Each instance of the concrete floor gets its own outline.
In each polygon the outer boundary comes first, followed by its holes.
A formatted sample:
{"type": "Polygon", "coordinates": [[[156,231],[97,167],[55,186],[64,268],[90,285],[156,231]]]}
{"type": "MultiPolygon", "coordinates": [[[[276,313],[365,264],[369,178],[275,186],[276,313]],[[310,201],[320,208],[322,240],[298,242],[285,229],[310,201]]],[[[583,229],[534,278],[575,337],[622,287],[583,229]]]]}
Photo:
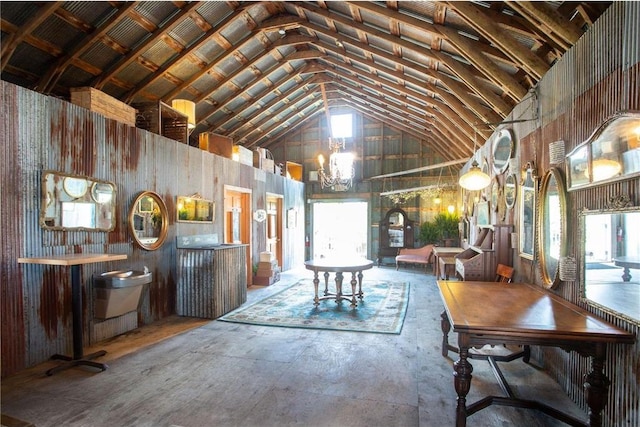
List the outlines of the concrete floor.
{"type": "MultiPolygon", "coordinates": [[[[456,355],[441,356],[440,314],[442,306],[433,274],[420,269],[374,268],[365,273],[363,289],[368,278],[411,282],[409,306],[402,333],[393,335],[254,326],[199,319],[173,317],[104,342],[97,349],[106,349],[109,353],[101,359],[109,364],[109,370],[99,373],[86,368],[76,368],[48,377],[43,373],[56,362],[47,362],[2,380],[1,412],[40,427],[79,426],[204,426],[326,426],[330,427],[351,426],[455,426],[455,395],[451,368],[456,355]]],[[[533,361],[529,366],[518,360],[500,365],[518,397],[537,399],[585,420],[586,416],[533,361]]],[[[564,424],[536,411],[494,406],[470,416],[469,426],[559,426],[564,424]]],[[[489,394],[502,396],[487,361],[472,360],[474,371],[468,404],[489,394]]],[[[312,273],[302,268],[283,273],[280,281],[269,287],[249,289],[249,302],[256,301],[312,273]]]]}

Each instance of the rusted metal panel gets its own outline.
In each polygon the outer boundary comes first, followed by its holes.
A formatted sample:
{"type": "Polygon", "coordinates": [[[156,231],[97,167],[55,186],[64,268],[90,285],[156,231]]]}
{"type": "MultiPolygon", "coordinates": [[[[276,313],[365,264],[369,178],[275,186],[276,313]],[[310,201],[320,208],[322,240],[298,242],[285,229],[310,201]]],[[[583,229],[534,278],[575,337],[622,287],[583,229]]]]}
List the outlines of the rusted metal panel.
{"type": "MultiPolygon", "coordinates": [[[[622,110],[637,110],[640,104],[638,71],[640,58],[638,51],[640,40],[637,25],[630,23],[639,20],[640,8],[636,3],[613,3],[613,5],[595,25],[592,31],[584,35],[574,48],[563,57],[541,81],[533,99],[538,99],[538,120],[514,125],[515,133],[520,136],[517,149],[520,166],[530,160],[535,160],[540,175],[551,167],[548,150],[551,142],[564,140],[567,153],[589,137],[594,130],[611,115],[622,110]]],[[[637,357],[640,352],[640,342],[633,345],[613,346],[608,349],[605,371],[612,383],[608,401],[603,413],[603,426],[640,425],[640,394],[638,390],[637,357]]],[[[567,236],[569,252],[577,256],[580,232],[577,211],[583,208],[600,209],[614,196],[627,195],[636,204],[640,203],[640,178],[629,180],[568,193],[569,212],[567,236]]],[[[583,387],[583,375],[590,370],[588,359],[556,349],[538,348],[533,354],[556,379],[574,401],[587,411],[583,387]]],[[[595,307],[585,305],[581,299],[582,291],[579,281],[564,283],[554,291],[567,300],[583,306],[608,321],[639,336],[640,327],[595,307]]],[[[535,270],[539,267],[521,259],[516,259],[515,269],[525,275],[524,280],[535,282],[538,278],[535,270]]],[[[513,119],[530,116],[517,114],[517,106],[513,114],[513,119]]],[[[556,167],[564,168],[563,164],[556,167]]]]}
{"type": "Polygon", "coordinates": [[[210,250],[177,249],[178,254],[179,274],[176,311],[178,315],[215,319],[238,307],[246,301],[247,295],[246,246],[238,246],[229,248],[210,250]]]}
{"type": "MultiPolygon", "coordinates": [[[[3,159],[2,167],[2,199],[0,220],[3,228],[1,261],[2,295],[2,377],[48,359],[52,353],[71,353],[72,341],[71,296],[68,267],[17,264],[17,258],[87,252],[92,253],[102,252],[128,254],[127,261],[82,266],[83,338],[88,343],[120,334],[138,324],[147,324],[176,313],[177,275],[175,238],[178,234],[202,232],[199,225],[175,223],[175,197],[199,192],[207,199],[216,201],[216,219],[208,231],[223,234],[224,220],[222,213],[224,184],[252,189],[255,193],[267,191],[297,195],[294,203],[303,203],[304,184],[275,177],[258,185],[254,181],[253,168],[112,120],[59,99],[46,96],[0,81],[4,113],[0,116],[3,159]],[[44,169],[95,177],[113,182],[116,186],[116,227],[112,232],[62,231],[42,230],[39,225],[41,176],[44,169]],[[152,271],[154,280],[144,290],[135,322],[128,317],[98,324],[93,321],[93,275],[113,269],[126,268],[142,269],[145,265],[152,271]],[[148,190],[161,194],[170,214],[167,242],[159,249],[150,253],[134,245],[128,227],[128,215],[132,202],[139,193],[148,190]],[[291,191],[281,190],[290,185],[291,191]]],[[[260,240],[251,242],[259,252],[260,240]]],[[[296,244],[303,245],[301,236],[296,244]]]]}

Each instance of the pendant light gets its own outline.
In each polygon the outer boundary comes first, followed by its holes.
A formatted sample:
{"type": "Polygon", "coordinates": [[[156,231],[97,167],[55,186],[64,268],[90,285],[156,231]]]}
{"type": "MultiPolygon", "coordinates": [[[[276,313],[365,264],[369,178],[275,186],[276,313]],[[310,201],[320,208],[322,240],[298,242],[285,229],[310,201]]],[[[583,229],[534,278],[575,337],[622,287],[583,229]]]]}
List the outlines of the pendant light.
{"type": "Polygon", "coordinates": [[[469,170],[459,178],[459,185],[463,188],[470,191],[476,191],[487,187],[491,181],[491,177],[480,169],[478,163],[475,158],[476,152],[476,130],[474,126],[474,158],[469,170]]]}

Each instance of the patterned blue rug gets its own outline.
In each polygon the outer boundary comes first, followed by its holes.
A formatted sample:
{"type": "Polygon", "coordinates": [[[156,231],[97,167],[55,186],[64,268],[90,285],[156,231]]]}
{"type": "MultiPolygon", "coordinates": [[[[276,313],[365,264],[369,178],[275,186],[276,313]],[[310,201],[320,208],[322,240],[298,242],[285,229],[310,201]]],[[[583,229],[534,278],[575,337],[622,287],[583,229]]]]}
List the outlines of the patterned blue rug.
{"type": "MultiPolygon", "coordinates": [[[[364,295],[363,300],[358,300],[357,308],[351,309],[349,301],[321,300],[317,308],[313,303],[314,293],[312,279],[305,279],[260,301],[247,306],[243,306],[219,318],[221,321],[261,325],[300,328],[368,332],[375,333],[400,334],[403,324],[409,299],[409,283],[392,283],[365,279],[362,286],[364,295]]],[[[342,289],[351,290],[346,279],[342,289]]],[[[322,296],[324,287],[321,280],[319,295],[322,296]]],[[[332,291],[331,281],[328,289],[332,291]]]]}

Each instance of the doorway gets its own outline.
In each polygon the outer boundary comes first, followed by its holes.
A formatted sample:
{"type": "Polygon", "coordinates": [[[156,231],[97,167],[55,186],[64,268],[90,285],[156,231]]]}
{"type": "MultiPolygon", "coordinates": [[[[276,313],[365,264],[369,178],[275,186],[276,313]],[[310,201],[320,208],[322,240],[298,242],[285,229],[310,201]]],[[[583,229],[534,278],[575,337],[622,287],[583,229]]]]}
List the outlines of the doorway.
{"type": "Polygon", "coordinates": [[[250,286],[253,279],[251,241],[251,190],[237,187],[225,186],[224,191],[224,243],[246,244],[247,276],[247,285],[250,286]]]}
{"type": "Polygon", "coordinates": [[[356,256],[367,258],[368,250],[368,202],[325,202],[317,201],[312,203],[313,227],[312,235],[313,239],[313,258],[342,257],[356,256]]]}
{"type": "Polygon", "coordinates": [[[283,195],[275,195],[267,193],[266,206],[267,204],[267,226],[266,247],[267,251],[272,253],[277,260],[280,267],[282,267],[282,219],[283,199],[283,195]]]}

